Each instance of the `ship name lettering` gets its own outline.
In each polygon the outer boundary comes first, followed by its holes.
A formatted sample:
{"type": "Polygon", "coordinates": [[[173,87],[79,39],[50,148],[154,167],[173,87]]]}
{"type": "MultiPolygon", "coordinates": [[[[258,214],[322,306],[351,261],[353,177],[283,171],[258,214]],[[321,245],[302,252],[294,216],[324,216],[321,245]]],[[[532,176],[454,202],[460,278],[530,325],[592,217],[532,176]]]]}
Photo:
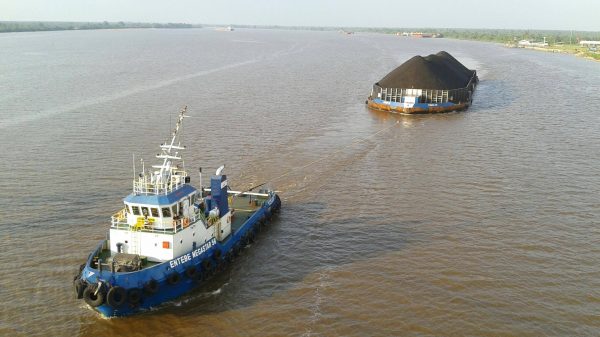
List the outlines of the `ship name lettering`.
{"type": "Polygon", "coordinates": [[[186,263],[199,256],[205,252],[210,248],[216,243],[216,240],[217,239],[213,238],[210,240],[205,244],[201,247],[191,252],[181,256],[169,262],[170,267],[173,268],[177,267],[178,265],[186,263]]]}

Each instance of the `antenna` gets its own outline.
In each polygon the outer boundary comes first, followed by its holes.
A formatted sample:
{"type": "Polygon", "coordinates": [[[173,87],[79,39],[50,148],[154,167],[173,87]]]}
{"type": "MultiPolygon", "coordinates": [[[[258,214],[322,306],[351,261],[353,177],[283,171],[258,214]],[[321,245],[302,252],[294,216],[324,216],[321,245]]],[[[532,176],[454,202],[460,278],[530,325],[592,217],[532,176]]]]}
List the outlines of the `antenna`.
{"type": "Polygon", "coordinates": [[[199,182],[201,189],[202,193],[203,192],[202,177],[202,169],[203,168],[199,167],[199,182]]]}

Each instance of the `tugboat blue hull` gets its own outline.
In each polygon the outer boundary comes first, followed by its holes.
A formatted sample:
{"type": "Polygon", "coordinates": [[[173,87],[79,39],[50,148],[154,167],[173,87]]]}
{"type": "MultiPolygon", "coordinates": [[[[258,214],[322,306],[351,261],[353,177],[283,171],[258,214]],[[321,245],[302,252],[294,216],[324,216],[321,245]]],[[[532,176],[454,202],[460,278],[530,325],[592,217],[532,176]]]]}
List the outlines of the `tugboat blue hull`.
{"type": "Polygon", "coordinates": [[[84,297],[87,303],[103,316],[108,317],[124,316],[147,310],[177,298],[197,287],[209,278],[217,273],[240,252],[241,248],[253,240],[258,228],[271,219],[272,214],[280,210],[281,202],[279,196],[272,192],[268,199],[234,231],[224,240],[220,242],[213,238],[194,249],[172,260],[164,262],[133,272],[118,272],[98,269],[97,258],[102,250],[106,243],[102,241],[88,259],[75,281],[75,290],[79,298],[84,297]]]}

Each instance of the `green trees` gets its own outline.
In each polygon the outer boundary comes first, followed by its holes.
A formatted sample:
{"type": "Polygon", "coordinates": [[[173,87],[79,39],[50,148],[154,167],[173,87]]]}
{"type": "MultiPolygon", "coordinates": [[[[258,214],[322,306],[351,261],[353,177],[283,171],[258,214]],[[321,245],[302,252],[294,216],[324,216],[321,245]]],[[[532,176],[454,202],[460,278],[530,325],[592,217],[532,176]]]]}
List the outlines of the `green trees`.
{"type": "Polygon", "coordinates": [[[168,23],[164,24],[160,23],[143,23],[119,22],[113,23],[105,21],[101,22],[37,22],[39,21],[22,22],[0,21],[0,32],[14,32],[37,31],[77,30],[102,29],[114,29],[137,28],[190,28],[201,27],[198,25],[187,24],[181,23],[168,23]]]}

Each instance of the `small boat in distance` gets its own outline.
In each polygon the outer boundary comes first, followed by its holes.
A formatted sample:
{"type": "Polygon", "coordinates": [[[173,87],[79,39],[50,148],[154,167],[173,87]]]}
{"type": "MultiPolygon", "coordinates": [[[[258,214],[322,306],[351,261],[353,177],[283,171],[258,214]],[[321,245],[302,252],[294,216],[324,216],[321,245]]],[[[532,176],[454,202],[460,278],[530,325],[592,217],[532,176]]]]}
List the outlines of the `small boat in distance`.
{"type": "Polygon", "coordinates": [[[230,25],[226,27],[219,27],[214,30],[218,31],[234,31],[234,28],[230,25]]]}
{"type": "Polygon", "coordinates": [[[198,170],[200,191],[190,184],[191,178],[185,169],[181,152],[186,149],[180,142],[178,133],[186,116],[186,107],[180,113],[170,140],[160,145],[161,153],[155,155],[161,162],[148,171],[144,169],[133,180],[133,191],[124,200],[124,207],[112,216],[108,238],[100,242],[80,267],[79,272],[74,278],[75,295],[105,317],[128,315],[154,307],[183,295],[207,280],[238,255],[243,247],[253,241],[256,233],[280,209],[281,203],[279,196],[271,190],[262,190],[258,192],[230,190],[227,176],[223,174],[224,166],[219,167],[210,179],[210,188],[202,187],[202,169],[198,170]]]}

